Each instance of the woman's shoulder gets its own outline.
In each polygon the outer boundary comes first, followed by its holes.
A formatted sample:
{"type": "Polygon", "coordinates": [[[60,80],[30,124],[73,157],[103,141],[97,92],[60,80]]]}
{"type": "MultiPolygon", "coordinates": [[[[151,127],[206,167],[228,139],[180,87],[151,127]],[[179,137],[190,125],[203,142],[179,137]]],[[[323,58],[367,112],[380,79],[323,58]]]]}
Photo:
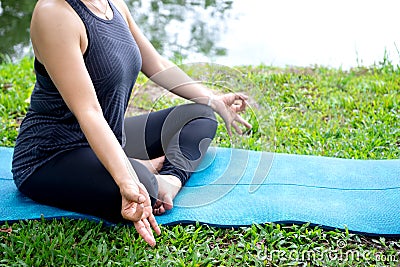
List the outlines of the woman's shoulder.
{"type": "Polygon", "coordinates": [[[74,22],[77,18],[77,17],[72,8],[65,0],[39,0],[36,5],[33,12],[32,19],[37,19],[40,23],[41,21],[48,22],[53,20],[53,23],[63,21],[74,22]]]}
{"type": "Polygon", "coordinates": [[[37,58],[43,63],[43,58],[42,58],[44,51],[58,51],[58,49],[49,49],[52,47],[58,47],[62,45],[69,46],[80,46],[82,39],[82,37],[85,33],[85,27],[79,17],[65,0],[39,0],[36,5],[32,15],[30,30],[31,41],[37,58]]]}
{"type": "Polygon", "coordinates": [[[31,25],[31,35],[37,32],[42,32],[57,31],[60,33],[67,31],[71,31],[82,30],[82,23],[79,17],[75,12],[71,6],[64,0],[39,0],[36,5],[33,12],[32,16],[31,25]]]}

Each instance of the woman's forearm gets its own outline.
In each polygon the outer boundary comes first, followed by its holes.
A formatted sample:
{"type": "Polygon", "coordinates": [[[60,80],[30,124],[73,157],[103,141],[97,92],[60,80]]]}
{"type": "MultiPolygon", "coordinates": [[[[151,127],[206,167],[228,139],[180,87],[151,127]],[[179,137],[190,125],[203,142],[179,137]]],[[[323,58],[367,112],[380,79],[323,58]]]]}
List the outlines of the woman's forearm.
{"type": "Polygon", "coordinates": [[[150,77],[152,81],[173,93],[184,98],[198,103],[211,105],[211,101],[214,96],[213,92],[209,89],[207,87],[203,86],[201,81],[197,81],[188,76],[185,72],[175,65],[173,65],[160,71],[150,77]]]}
{"type": "Polygon", "coordinates": [[[79,113],[78,119],[80,126],[92,149],[103,165],[109,172],[119,187],[132,182],[132,178],[135,182],[139,182],[138,178],[127,158],[127,157],[117,139],[107,123],[101,111],[94,110],[90,110],[80,114],[79,113]]]}

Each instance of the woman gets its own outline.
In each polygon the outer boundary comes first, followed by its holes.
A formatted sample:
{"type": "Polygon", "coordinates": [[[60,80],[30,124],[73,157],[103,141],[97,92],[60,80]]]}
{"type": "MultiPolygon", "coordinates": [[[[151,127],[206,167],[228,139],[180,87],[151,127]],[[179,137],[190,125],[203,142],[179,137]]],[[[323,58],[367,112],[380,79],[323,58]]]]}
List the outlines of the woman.
{"type": "Polygon", "coordinates": [[[252,127],[236,113],[245,109],[246,96],[239,94],[229,94],[214,97],[209,90],[195,83],[178,68],[158,54],[136,25],[125,3],[121,0],[39,0],[34,10],[31,23],[31,38],[35,56],[36,83],[31,98],[30,108],[21,126],[14,151],[13,172],[15,183],[21,192],[38,202],[101,217],[114,222],[125,220],[132,221],[138,232],[149,245],[156,245],[152,230],[161,234],[153,213],[158,215],[173,207],[173,199],[195,169],[215,134],[216,126],[213,109],[223,118],[230,134],[231,125],[240,132],[237,122],[252,127]],[[192,100],[196,103],[163,110],[145,115],[123,119],[132,88],[140,70],[161,86],[184,98],[192,100]]]}

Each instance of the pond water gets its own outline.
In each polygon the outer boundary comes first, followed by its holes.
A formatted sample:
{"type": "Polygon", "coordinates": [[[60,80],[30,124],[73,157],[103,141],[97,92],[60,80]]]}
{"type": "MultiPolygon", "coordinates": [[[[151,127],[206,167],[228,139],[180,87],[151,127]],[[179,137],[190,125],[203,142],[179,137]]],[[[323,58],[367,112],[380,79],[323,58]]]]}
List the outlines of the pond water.
{"type": "MultiPolygon", "coordinates": [[[[399,64],[400,34],[400,18],[397,14],[400,4],[399,0],[328,0],[324,1],[316,0],[232,0],[126,0],[135,19],[145,34],[162,54],[183,63],[205,61],[231,66],[235,65],[260,64],[279,66],[293,65],[298,66],[322,65],[326,66],[347,68],[359,65],[371,65],[383,60],[384,55],[395,64],[399,64]]],[[[31,0],[0,0],[0,54],[7,55],[14,61],[31,52],[29,41],[29,25],[32,9],[37,1],[31,0]]]]}

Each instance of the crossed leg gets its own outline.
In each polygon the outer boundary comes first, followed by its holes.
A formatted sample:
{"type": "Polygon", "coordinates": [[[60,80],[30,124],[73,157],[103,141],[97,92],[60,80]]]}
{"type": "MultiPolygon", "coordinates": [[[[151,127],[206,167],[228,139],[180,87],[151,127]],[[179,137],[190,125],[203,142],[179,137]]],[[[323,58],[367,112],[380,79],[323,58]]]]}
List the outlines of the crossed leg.
{"type": "Polygon", "coordinates": [[[210,144],[215,135],[217,124],[213,110],[207,106],[198,104],[187,104],[138,116],[126,118],[124,128],[126,143],[124,149],[128,156],[137,160],[146,166],[151,172],[156,174],[158,185],[158,192],[157,196],[152,196],[158,200],[153,208],[154,214],[159,215],[173,207],[173,200],[181,188],[186,182],[194,171],[202,159],[210,144]]]}
{"type": "Polygon", "coordinates": [[[157,174],[161,169],[165,159],[165,156],[164,156],[149,160],[136,160],[144,165],[151,173],[155,174],[156,179],[158,183],[158,194],[156,202],[153,208],[153,213],[156,215],[160,215],[162,214],[167,210],[173,209],[173,200],[182,187],[182,184],[178,177],[171,175],[163,175],[157,174]]]}

